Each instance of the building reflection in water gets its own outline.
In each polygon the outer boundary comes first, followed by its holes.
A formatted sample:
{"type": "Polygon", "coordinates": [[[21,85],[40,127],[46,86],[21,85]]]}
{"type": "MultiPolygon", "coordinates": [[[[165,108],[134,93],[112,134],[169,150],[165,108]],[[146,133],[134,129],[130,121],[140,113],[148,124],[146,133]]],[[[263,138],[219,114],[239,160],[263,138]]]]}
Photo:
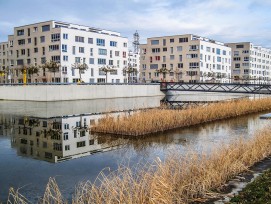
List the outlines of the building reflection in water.
{"type": "Polygon", "coordinates": [[[10,129],[11,141],[12,147],[17,149],[17,155],[24,156],[55,163],[89,155],[99,152],[103,152],[115,149],[125,144],[127,139],[117,138],[113,139],[108,137],[95,136],[90,133],[90,126],[96,122],[101,115],[89,115],[87,116],[74,116],[59,118],[48,118],[50,119],[42,118],[20,117],[6,118],[2,118],[0,131],[4,131],[6,129],[10,129]]]}
{"type": "Polygon", "coordinates": [[[54,163],[84,156],[90,155],[97,152],[102,152],[112,150],[124,145],[128,140],[123,138],[95,136],[91,134],[89,130],[91,126],[101,118],[103,113],[113,111],[112,115],[127,114],[124,110],[135,110],[145,108],[151,108],[160,106],[160,100],[164,97],[123,98],[112,99],[75,101],[46,102],[4,101],[0,102],[0,135],[3,137],[10,136],[12,147],[17,149],[17,155],[25,156],[54,163]]]}

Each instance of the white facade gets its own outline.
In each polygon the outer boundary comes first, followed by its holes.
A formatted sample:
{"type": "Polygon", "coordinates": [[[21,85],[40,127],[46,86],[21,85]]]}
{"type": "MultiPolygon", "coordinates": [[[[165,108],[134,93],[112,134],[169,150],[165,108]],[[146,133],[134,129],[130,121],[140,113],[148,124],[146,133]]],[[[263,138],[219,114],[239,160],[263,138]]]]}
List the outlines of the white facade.
{"type": "Polygon", "coordinates": [[[260,46],[256,46],[249,42],[241,42],[237,43],[228,43],[227,45],[232,48],[232,70],[233,82],[244,83],[270,83],[271,77],[271,49],[264,48],[260,46]]]}
{"type": "MultiPolygon", "coordinates": [[[[124,82],[123,72],[123,68],[127,65],[128,51],[127,45],[128,39],[120,36],[120,33],[111,31],[73,24],[54,21],[49,21],[17,27],[14,28],[14,35],[9,36],[9,50],[12,54],[9,61],[10,63],[12,59],[13,64],[5,65],[14,68],[24,65],[42,65],[46,61],[52,60],[61,63],[61,68],[60,72],[55,74],[55,82],[77,82],[79,79],[79,71],[72,69],[72,65],[76,62],[85,63],[90,67],[82,75],[82,81],[94,83],[98,82],[103,83],[106,79],[105,73],[98,70],[103,66],[107,65],[115,67],[115,71],[108,74],[107,78],[109,83],[120,83],[124,82]]],[[[28,77],[28,82],[49,82],[53,81],[53,74],[46,71],[48,70],[40,70],[39,75],[28,77]]],[[[14,69],[11,73],[11,82],[18,83],[22,82],[22,75],[14,69]]]]}
{"type": "Polygon", "coordinates": [[[136,53],[135,53],[130,50],[128,56],[128,66],[135,68],[137,71],[132,73],[131,72],[129,77],[127,72],[126,74],[125,77],[125,82],[137,83],[139,80],[140,64],[140,55],[136,53]],[[127,78],[130,77],[130,79],[127,78]]]}
{"type": "Polygon", "coordinates": [[[144,82],[158,81],[162,80],[171,81],[196,82],[206,82],[210,81],[215,82],[230,82],[231,72],[231,49],[222,43],[199,36],[189,34],[187,35],[181,35],[160,37],[148,38],[147,43],[140,46],[141,50],[140,65],[140,80],[144,82]],[[163,75],[157,71],[162,68],[169,72],[163,75]]]}

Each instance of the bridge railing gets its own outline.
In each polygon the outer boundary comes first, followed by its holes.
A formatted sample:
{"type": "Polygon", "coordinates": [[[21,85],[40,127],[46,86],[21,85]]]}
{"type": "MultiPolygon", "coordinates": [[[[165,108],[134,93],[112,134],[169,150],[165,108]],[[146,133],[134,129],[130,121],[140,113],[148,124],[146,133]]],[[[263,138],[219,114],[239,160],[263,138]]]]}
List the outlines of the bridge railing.
{"type": "Polygon", "coordinates": [[[271,85],[262,83],[256,84],[251,84],[231,83],[197,83],[177,82],[161,82],[160,85],[160,90],[163,91],[188,91],[209,92],[219,92],[238,93],[242,93],[261,94],[271,94],[271,85]]]}

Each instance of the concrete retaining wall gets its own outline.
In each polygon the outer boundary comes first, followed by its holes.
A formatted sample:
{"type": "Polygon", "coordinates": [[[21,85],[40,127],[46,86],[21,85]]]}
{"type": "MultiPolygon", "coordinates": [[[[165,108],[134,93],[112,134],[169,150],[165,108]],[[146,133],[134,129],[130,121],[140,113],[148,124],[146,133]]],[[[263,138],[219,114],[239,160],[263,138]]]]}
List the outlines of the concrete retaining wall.
{"type": "Polygon", "coordinates": [[[118,84],[120,85],[46,85],[6,86],[0,86],[0,100],[12,100],[35,101],[57,101],[80,100],[98,99],[109,98],[116,98],[135,97],[139,97],[158,96],[165,95],[160,90],[160,85],[124,85],[118,84]]]}

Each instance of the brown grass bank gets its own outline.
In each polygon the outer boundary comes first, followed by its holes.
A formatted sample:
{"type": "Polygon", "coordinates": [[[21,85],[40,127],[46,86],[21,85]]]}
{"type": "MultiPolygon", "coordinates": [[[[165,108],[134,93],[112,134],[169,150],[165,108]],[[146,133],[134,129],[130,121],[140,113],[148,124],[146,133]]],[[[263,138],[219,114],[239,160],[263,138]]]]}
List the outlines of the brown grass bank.
{"type": "MultiPolygon", "coordinates": [[[[121,167],[116,171],[107,176],[101,174],[97,180],[99,184],[93,184],[89,182],[83,183],[78,186],[73,197],[72,204],[113,204],[117,203],[134,204],[163,204],[190,203],[203,198],[207,198],[212,195],[212,191],[217,189],[228,180],[241,172],[248,170],[250,166],[263,159],[271,155],[271,133],[270,126],[248,140],[238,139],[230,144],[216,148],[211,151],[198,153],[194,152],[189,152],[184,155],[178,152],[170,153],[164,161],[158,159],[151,164],[146,164],[135,173],[131,168],[125,167],[121,167]]],[[[41,203],[56,203],[61,204],[66,202],[62,196],[58,187],[54,179],[50,179],[41,203]]],[[[24,198],[18,193],[11,188],[10,200],[17,200],[24,198]]],[[[23,202],[9,202],[12,203],[25,203],[23,202]]]]}
{"type": "Polygon", "coordinates": [[[226,118],[235,117],[251,113],[259,112],[267,110],[271,110],[271,99],[267,98],[255,100],[244,99],[236,101],[213,104],[204,107],[200,107],[192,108],[181,110],[155,109],[136,112],[130,116],[121,116],[117,118],[108,115],[103,118],[95,125],[91,129],[92,132],[105,133],[119,134],[126,135],[134,135],[132,136],[143,135],[158,132],[181,127],[185,127],[189,126],[208,122],[226,118]]]}

